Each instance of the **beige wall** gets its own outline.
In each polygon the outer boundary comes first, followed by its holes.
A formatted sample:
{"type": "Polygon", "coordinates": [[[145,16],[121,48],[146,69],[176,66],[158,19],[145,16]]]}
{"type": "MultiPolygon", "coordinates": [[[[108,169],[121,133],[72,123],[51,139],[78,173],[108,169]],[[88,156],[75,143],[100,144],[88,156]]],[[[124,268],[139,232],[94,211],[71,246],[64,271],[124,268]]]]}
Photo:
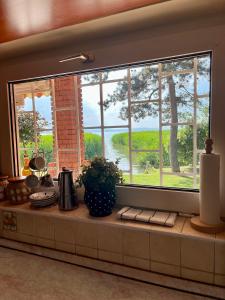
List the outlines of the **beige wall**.
{"type": "Polygon", "coordinates": [[[225,106],[225,42],[224,38],[225,34],[225,19],[223,25],[221,20],[211,19],[208,20],[204,19],[197,22],[179,23],[172,26],[162,26],[147,28],[134,32],[95,39],[93,38],[85,43],[81,43],[77,40],[72,40],[69,44],[47,51],[24,56],[6,61],[0,64],[0,144],[0,171],[6,174],[12,174],[12,167],[9,120],[8,116],[9,108],[7,93],[7,81],[23,79],[69,72],[78,71],[83,69],[103,67],[177,55],[208,50],[213,50],[212,83],[213,88],[212,91],[212,134],[215,144],[215,151],[221,154],[221,166],[223,214],[225,215],[225,106]],[[95,62],[91,64],[82,64],[76,61],[64,63],[58,63],[59,59],[79,52],[84,51],[92,52],[96,58],[95,62]]]}

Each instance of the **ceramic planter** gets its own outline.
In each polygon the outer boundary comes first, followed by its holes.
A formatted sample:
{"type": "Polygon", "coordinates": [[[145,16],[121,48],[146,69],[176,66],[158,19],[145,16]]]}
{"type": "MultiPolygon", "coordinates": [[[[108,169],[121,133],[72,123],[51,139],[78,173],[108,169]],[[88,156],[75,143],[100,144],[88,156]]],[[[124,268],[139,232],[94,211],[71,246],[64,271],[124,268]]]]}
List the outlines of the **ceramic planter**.
{"type": "Polygon", "coordinates": [[[11,204],[21,204],[26,202],[29,200],[30,190],[26,185],[25,182],[25,177],[12,177],[14,178],[9,178],[8,181],[9,183],[7,187],[7,198],[10,200],[11,204]]]}
{"type": "Polygon", "coordinates": [[[91,216],[100,217],[109,216],[112,212],[112,210],[115,205],[116,199],[115,187],[107,191],[103,190],[101,191],[97,191],[89,190],[85,189],[84,200],[84,201],[88,208],[91,216]]]}

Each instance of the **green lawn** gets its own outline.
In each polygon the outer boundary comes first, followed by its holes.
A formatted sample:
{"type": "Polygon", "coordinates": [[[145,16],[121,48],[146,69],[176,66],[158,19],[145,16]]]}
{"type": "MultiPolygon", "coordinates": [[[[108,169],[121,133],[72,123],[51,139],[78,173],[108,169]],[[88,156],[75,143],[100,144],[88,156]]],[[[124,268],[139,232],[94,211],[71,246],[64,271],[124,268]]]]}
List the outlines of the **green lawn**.
{"type": "MultiPolygon", "coordinates": [[[[160,176],[159,172],[160,158],[158,153],[148,152],[138,152],[132,155],[133,160],[133,164],[139,169],[141,173],[133,174],[132,179],[132,183],[137,184],[160,186],[160,176]]],[[[150,130],[148,131],[138,131],[132,133],[132,150],[154,150],[159,149],[159,132],[155,130],[150,130]]],[[[182,162],[180,155],[181,154],[178,150],[178,160],[183,163],[180,166],[181,171],[180,175],[163,175],[163,186],[189,188],[193,188],[193,178],[183,174],[186,173],[191,173],[191,167],[188,161],[182,162]]],[[[115,134],[112,138],[113,146],[121,153],[125,154],[129,160],[129,154],[128,150],[129,144],[129,138],[128,133],[121,133],[115,134]]],[[[162,133],[163,155],[163,172],[171,172],[169,154],[169,150],[170,130],[163,130],[162,133]]],[[[130,183],[130,179],[128,174],[124,174],[124,178],[126,183],[130,183]]]]}
{"type": "MultiPolygon", "coordinates": [[[[185,176],[169,175],[163,175],[163,186],[173,187],[192,188],[193,188],[193,179],[189,177],[185,176]]],[[[138,174],[134,174],[133,177],[133,183],[136,184],[148,185],[159,186],[160,184],[160,179],[159,170],[155,169],[153,170],[152,170],[150,174],[142,174],[144,173],[138,174]]],[[[124,174],[123,176],[125,180],[125,183],[130,183],[130,179],[128,174],[124,174]]]]}

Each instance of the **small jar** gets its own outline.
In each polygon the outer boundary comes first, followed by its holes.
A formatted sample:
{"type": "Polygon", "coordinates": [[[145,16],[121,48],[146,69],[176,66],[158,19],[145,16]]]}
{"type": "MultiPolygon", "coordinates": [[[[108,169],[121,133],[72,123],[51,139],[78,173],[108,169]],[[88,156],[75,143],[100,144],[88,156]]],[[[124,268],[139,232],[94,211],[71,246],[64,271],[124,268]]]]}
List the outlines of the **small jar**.
{"type": "Polygon", "coordinates": [[[8,176],[0,176],[0,201],[2,201],[6,199],[6,188],[8,184],[8,176]]]}
{"type": "Polygon", "coordinates": [[[11,204],[21,204],[26,202],[29,201],[29,196],[31,192],[29,188],[26,186],[25,181],[25,177],[12,177],[14,178],[9,178],[8,181],[9,183],[7,187],[7,198],[10,200],[11,204]]]}

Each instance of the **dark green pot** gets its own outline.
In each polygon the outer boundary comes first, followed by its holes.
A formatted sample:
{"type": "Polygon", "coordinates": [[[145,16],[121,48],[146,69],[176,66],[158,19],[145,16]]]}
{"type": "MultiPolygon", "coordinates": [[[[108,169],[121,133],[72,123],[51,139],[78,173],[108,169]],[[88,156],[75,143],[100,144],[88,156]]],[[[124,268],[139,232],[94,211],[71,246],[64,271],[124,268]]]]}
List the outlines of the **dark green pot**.
{"type": "Polygon", "coordinates": [[[85,188],[84,201],[88,208],[91,216],[100,217],[109,216],[112,212],[113,207],[115,206],[116,198],[115,188],[108,191],[96,191],[86,190],[85,188]]]}

